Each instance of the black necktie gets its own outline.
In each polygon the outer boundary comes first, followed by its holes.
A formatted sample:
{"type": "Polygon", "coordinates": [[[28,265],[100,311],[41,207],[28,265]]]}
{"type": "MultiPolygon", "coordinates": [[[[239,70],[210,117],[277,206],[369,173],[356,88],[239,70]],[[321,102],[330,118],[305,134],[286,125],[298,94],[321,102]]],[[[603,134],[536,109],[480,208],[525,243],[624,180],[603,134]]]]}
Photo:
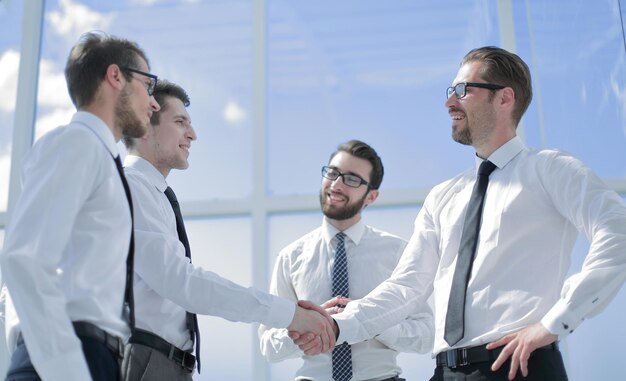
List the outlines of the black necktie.
{"type": "Polygon", "coordinates": [[[454,346],[458,342],[464,337],[464,318],[466,298],[466,290],[471,271],[473,259],[475,255],[480,227],[484,199],[489,180],[489,176],[497,166],[486,160],[479,167],[477,179],[473,189],[468,207],[466,213],[454,275],[451,288],[446,317],[444,339],[450,346],[454,346]]]}
{"type": "MultiPolygon", "coordinates": [[[[170,203],[174,212],[176,219],[176,226],[179,239],[185,248],[185,256],[191,260],[191,254],[190,247],[180,209],[180,206],[174,191],[168,186],[164,192],[170,203]]],[[[201,369],[200,362],[200,335],[197,318],[197,314],[186,312],[186,319],[187,327],[190,332],[192,340],[195,340],[196,358],[198,372],[199,374],[201,369]]]]}
{"type": "MultiPolygon", "coordinates": [[[[332,278],[332,296],[338,296],[349,297],[349,283],[345,245],[345,233],[341,232],[336,235],[337,243],[332,278]]],[[[352,367],[351,346],[346,342],[336,345],[332,353],[332,376],[334,381],[349,381],[352,377],[352,367]]]]}
{"type": "Polygon", "coordinates": [[[121,160],[119,155],[114,158],[114,159],[120,177],[122,182],[130,209],[131,219],[131,234],[128,254],[126,264],[126,279],[124,297],[124,305],[123,314],[128,321],[131,332],[133,332],[135,328],[134,301],[133,285],[134,263],[134,216],[131,195],[129,186],[125,177],[121,160]]]}

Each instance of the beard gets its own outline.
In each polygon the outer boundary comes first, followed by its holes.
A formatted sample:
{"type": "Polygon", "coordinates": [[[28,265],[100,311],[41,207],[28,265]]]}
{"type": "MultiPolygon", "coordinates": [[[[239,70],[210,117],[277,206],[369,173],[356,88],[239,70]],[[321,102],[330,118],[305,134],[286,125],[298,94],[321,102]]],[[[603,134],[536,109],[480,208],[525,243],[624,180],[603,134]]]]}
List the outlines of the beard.
{"type": "Polygon", "coordinates": [[[365,193],[361,199],[353,203],[349,203],[342,207],[337,207],[327,204],[327,198],[323,189],[320,193],[320,202],[321,208],[323,213],[327,218],[340,221],[349,219],[353,217],[360,212],[363,208],[364,202],[369,192],[365,193]]]}
{"type": "Polygon", "coordinates": [[[142,124],[131,106],[131,93],[129,85],[127,84],[122,91],[115,107],[114,125],[120,127],[124,137],[133,138],[141,138],[147,131],[147,125],[142,124]]]}
{"type": "Polygon", "coordinates": [[[455,142],[465,145],[472,145],[473,141],[472,134],[469,128],[469,126],[467,126],[463,129],[456,129],[453,127],[452,133],[452,137],[455,142]]]}

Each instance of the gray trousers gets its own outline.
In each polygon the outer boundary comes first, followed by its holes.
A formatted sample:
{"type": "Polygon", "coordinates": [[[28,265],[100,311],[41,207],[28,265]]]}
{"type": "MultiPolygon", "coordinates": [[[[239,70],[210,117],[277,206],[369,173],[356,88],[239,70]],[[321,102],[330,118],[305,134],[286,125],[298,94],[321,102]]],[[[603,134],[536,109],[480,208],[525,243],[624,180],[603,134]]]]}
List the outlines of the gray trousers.
{"type": "Polygon", "coordinates": [[[192,381],[192,373],[184,369],[179,365],[171,361],[163,354],[149,347],[138,344],[127,344],[124,357],[122,364],[122,381],[192,381]]]}

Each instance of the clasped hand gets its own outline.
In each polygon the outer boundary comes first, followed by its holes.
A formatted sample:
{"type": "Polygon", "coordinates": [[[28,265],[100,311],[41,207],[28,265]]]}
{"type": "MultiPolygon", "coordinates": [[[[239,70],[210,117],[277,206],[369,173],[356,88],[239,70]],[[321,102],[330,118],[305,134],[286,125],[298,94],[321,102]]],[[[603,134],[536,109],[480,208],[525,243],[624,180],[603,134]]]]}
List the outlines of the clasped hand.
{"type": "Polygon", "coordinates": [[[350,299],[338,296],[331,299],[319,306],[309,301],[299,301],[295,317],[288,329],[289,336],[300,349],[307,355],[315,355],[332,350],[335,346],[335,340],[336,336],[334,320],[329,315],[341,312],[350,299]]]}

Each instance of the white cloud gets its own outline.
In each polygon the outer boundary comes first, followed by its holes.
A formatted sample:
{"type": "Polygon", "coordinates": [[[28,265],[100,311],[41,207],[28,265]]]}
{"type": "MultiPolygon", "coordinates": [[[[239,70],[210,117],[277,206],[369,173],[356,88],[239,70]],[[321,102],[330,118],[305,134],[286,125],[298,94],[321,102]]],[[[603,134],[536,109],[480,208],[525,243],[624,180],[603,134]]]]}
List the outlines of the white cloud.
{"type": "Polygon", "coordinates": [[[233,124],[237,124],[245,120],[246,116],[246,112],[237,102],[233,101],[229,101],[224,108],[223,117],[228,123],[233,124]]]}
{"type": "Polygon", "coordinates": [[[72,105],[67,89],[65,77],[63,72],[57,69],[55,63],[49,60],[42,59],[40,65],[40,73],[38,99],[39,106],[50,107],[60,107],[65,108],[72,107],[72,105]]]}
{"type": "Polygon", "coordinates": [[[36,124],[36,133],[35,140],[39,139],[42,136],[47,132],[57,127],[68,124],[71,120],[72,116],[75,112],[75,110],[72,105],[71,107],[64,107],[66,108],[59,107],[55,108],[52,112],[46,114],[37,119],[36,124]]]}
{"type": "Polygon", "coordinates": [[[72,0],[60,0],[60,11],[50,11],[46,16],[49,23],[55,32],[65,38],[72,46],[79,36],[91,30],[107,30],[113,19],[113,15],[95,12],[85,5],[77,3],[72,0]]]}
{"type": "Polygon", "coordinates": [[[15,109],[15,102],[17,89],[17,85],[19,66],[19,61],[20,53],[14,50],[9,50],[0,56],[0,110],[10,112],[15,109]]]}
{"type": "MultiPolygon", "coordinates": [[[[54,63],[48,60],[42,59],[40,66],[40,73],[38,93],[38,104],[41,116],[37,122],[37,138],[54,127],[67,123],[75,110],[69,97],[63,72],[56,69],[54,63]],[[44,115],[42,109],[51,108],[53,111],[44,115]]],[[[20,55],[17,51],[9,50],[0,57],[0,111],[11,113],[15,112],[19,64],[19,59],[20,55]]],[[[0,200],[2,200],[2,194],[0,194],[0,200]]],[[[5,173],[0,173],[1,177],[5,173]]],[[[4,160],[3,156],[0,160],[4,160]]]]}

